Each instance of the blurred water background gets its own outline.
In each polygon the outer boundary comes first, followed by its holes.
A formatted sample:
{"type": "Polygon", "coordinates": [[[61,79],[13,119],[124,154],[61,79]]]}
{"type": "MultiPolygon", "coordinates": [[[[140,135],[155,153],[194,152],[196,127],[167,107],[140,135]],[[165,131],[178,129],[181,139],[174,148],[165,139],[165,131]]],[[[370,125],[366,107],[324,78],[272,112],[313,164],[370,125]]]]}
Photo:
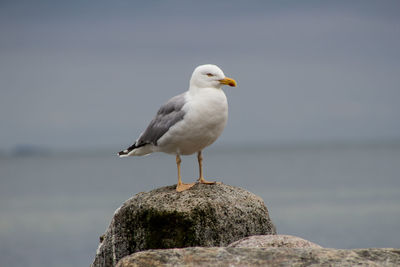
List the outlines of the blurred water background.
{"type": "MultiPolygon", "coordinates": [[[[101,235],[108,225],[116,208],[125,200],[139,192],[176,183],[175,157],[161,154],[132,159],[118,159],[114,154],[132,143],[146,126],[162,103],[187,89],[190,76],[196,65],[211,63],[220,66],[225,74],[238,82],[238,88],[224,88],[229,102],[229,118],[227,126],[219,140],[204,151],[205,175],[231,185],[242,187],[262,197],[266,203],[279,233],[297,235],[326,247],[346,248],[369,247],[400,247],[400,0],[274,1],[207,0],[197,1],[107,1],[1,0],[0,5],[0,266],[88,266],[93,258],[101,235]]],[[[196,156],[183,157],[183,176],[186,181],[195,180],[197,173],[196,156]]]]}
{"type": "MultiPolygon", "coordinates": [[[[205,175],[231,185],[242,187],[262,197],[277,228],[278,233],[296,235],[326,247],[345,248],[381,247],[400,247],[400,142],[373,144],[342,144],[320,145],[253,146],[217,145],[204,151],[205,175]]],[[[79,153],[74,152],[33,156],[4,156],[0,158],[0,177],[2,177],[0,191],[0,266],[88,266],[93,258],[101,235],[108,225],[115,210],[127,199],[137,193],[176,183],[175,157],[163,154],[154,154],[146,157],[122,159],[116,157],[114,151],[104,150],[79,153]]],[[[196,156],[183,157],[183,181],[192,182],[197,176],[196,156]]]]}

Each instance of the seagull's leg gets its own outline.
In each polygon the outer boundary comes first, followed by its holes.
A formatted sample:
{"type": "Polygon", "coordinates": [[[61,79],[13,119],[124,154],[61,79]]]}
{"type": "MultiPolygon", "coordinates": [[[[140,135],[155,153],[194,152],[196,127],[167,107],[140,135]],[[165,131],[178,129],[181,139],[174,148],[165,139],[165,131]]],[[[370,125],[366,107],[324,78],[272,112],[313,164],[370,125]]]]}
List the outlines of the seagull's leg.
{"type": "Polygon", "coordinates": [[[206,180],[205,179],[203,175],[202,162],[203,158],[202,155],[202,151],[200,151],[202,150],[198,151],[198,156],[199,172],[199,177],[198,182],[204,184],[220,184],[220,182],[214,182],[216,181],[211,182],[206,180]]]}
{"type": "Polygon", "coordinates": [[[186,190],[192,187],[195,183],[190,184],[186,184],[182,183],[181,176],[180,168],[181,160],[181,159],[179,155],[176,155],[176,160],[178,176],[178,181],[176,189],[177,192],[181,192],[186,190]]]}

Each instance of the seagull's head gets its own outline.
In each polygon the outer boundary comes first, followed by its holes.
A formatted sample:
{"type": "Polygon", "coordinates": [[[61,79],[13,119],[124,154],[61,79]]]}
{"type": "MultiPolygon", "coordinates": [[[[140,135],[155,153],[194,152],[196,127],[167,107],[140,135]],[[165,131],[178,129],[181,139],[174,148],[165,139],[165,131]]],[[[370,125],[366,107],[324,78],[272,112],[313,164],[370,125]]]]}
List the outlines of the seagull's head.
{"type": "Polygon", "coordinates": [[[235,87],[237,85],[235,80],[230,78],[226,77],[223,72],[218,66],[210,64],[201,65],[196,68],[193,72],[190,82],[190,87],[203,88],[213,88],[220,89],[223,85],[227,85],[235,87]]]}

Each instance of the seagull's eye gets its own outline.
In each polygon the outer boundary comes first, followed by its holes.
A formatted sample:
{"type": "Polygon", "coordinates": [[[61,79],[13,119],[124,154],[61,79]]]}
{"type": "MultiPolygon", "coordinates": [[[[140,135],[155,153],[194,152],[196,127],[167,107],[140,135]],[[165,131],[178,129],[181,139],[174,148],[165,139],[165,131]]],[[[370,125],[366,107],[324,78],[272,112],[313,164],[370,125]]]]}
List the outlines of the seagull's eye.
{"type": "Polygon", "coordinates": [[[209,77],[215,76],[211,73],[207,73],[206,75],[209,77]]]}

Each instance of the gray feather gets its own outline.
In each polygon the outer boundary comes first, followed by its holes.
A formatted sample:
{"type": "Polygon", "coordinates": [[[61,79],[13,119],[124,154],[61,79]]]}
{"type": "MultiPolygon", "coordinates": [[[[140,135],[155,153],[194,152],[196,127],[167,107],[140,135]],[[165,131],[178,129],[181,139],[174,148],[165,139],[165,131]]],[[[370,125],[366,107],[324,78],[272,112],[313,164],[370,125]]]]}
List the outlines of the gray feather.
{"type": "Polygon", "coordinates": [[[153,120],[150,123],[146,129],[136,142],[136,146],[141,146],[146,144],[150,144],[157,145],[157,142],[171,127],[184,118],[185,113],[182,109],[185,103],[185,92],[172,98],[163,105],[161,106],[153,120]]]}

